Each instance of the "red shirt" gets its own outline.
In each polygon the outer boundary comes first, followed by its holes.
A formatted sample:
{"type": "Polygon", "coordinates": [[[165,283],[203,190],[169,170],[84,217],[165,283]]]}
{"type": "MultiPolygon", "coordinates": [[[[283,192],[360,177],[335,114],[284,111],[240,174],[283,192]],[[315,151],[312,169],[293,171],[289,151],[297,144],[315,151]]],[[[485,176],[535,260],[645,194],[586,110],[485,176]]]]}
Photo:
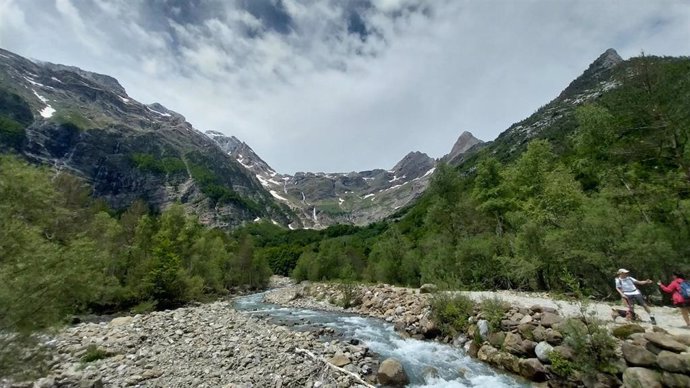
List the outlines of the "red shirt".
{"type": "Polygon", "coordinates": [[[685,280],[681,278],[677,278],[671,282],[667,287],[660,283],[660,288],[666,293],[672,294],[672,300],[674,304],[682,304],[686,302],[686,301],[680,292],[681,283],[685,280]]]}

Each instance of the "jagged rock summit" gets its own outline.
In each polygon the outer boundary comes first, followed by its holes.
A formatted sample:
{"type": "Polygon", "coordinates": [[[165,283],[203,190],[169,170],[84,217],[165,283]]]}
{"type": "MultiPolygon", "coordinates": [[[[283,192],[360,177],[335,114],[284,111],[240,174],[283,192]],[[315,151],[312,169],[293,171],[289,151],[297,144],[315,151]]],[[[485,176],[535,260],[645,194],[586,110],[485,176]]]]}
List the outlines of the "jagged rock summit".
{"type": "Polygon", "coordinates": [[[476,145],[484,143],[483,141],[473,136],[473,134],[465,130],[459,137],[453,146],[449,154],[445,155],[442,160],[450,164],[457,164],[461,162],[462,156],[466,153],[476,145]]]}

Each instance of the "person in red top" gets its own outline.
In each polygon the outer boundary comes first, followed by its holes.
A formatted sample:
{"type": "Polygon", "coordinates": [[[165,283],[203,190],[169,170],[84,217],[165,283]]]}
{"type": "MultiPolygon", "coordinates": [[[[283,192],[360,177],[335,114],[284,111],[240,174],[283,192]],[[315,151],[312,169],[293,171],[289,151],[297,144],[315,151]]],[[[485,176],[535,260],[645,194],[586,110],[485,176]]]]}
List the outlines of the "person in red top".
{"type": "Polygon", "coordinates": [[[684,281],[684,276],[678,272],[674,272],[672,276],[673,280],[666,286],[660,281],[657,283],[661,290],[666,293],[672,294],[672,299],[674,306],[679,308],[687,327],[690,328],[690,318],[689,314],[690,310],[690,301],[685,299],[681,294],[681,285],[684,281]]]}

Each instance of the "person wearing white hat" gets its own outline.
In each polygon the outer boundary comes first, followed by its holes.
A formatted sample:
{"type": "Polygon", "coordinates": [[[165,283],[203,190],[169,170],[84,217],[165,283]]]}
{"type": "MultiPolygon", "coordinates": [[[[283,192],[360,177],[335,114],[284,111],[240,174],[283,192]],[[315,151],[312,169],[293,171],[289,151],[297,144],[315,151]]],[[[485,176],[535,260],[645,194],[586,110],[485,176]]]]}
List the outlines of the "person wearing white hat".
{"type": "Polygon", "coordinates": [[[622,268],[617,271],[618,276],[615,281],[616,289],[628,305],[632,313],[633,311],[635,303],[640,304],[649,315],[652,324],[656,326],[656,321],[644,298],[637,285],[653,284],[653,281],[649,279],[642,281],[640,281],[628,275],[630,271],[622,268]]]}

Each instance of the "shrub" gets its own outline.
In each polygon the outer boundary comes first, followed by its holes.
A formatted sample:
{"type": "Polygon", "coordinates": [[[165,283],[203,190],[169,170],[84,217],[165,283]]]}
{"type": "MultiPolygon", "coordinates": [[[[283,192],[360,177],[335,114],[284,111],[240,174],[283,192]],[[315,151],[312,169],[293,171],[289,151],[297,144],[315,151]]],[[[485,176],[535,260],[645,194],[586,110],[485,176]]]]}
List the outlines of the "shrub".
{"type": "Polygon", "coordinates": [[[501,321],[502,321],[505,313],[509,308],[509,304],[501,299],[497,297],[493,297],[485,299],[481,302],[481,310],[484,317],[488,322],[490,327],[493,331],[500,330],[501,321]]]}
{"type": "Polygon", "coordinates": [[[157,304],[158,303],[154,300],[149,300],[141,302],[132,308],[131,311],[134,314],[143,314],[155,311],[157,304]]]}
{"type": "Polygon", "coordinates": [[[110,354],[104,350],[103,350],[92,344],[88,346],[85,354],[81,358],[82,363],[87,363],[106,358],[110,356],[110,354]]]}
{"type": "Polygon", "coordinates": [[[595,319],[590,319],[585,322],[579,319],[568,319],[564,326],[564,342],[573,349],[574,357],[574,365],[586,374],[595,374],[598,372],[615,373],[616,369],[613,363],[617,360],[616,351],[617,342],[615,338],[610,334],[605,326],[599,321],[595,319]]]}
{"type": "Polygon", "coordinates": [[[443,293],[438,293],[433,296],[431,300],[431,307],[432,319],[441,331],[443,335],[449,335],[454,336],[463,331],[468,326],[468,319],[472,314],[474,310],[474,302],[466,296],[458,294],[453,296],[443,293]]]}
{"type": "Polygon", "coordinates": [[[358,306],[362,303],[362,299],[360,290],[353,284],[349,283],[344,283],[339,286],[340,291],[342,295],[341,299],[338,301],[337,305],[346,309],[346,308],[358,306]]]}
{"type": "Polygon", "coordinates": [[[573,374],[575,369],[573,363],[565,358],[562,354],[557,351],[551,351],[549,354],[549,358],[551,362],[551,368],[554,373],[559,376],[564,377],[568,377],[573,374]]]}

